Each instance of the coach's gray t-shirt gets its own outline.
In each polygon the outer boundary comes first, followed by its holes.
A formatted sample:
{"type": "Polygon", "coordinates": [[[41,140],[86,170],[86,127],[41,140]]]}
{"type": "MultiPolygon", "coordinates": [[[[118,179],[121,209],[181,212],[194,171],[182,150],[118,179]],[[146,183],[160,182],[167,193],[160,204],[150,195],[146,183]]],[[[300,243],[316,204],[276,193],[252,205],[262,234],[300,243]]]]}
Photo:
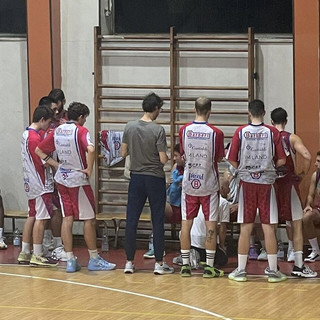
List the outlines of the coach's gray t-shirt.
{"type": "Polygon", "coordinates": [[[166,177],[163,168],[164,165],[160,162],[159,152],[167,152],[167,147],[165,131],[163,127],[152,122],[147,122],[140,120],[136,120],[126,124],[124,132],[122,142],[127,144],[131,162],[130,169],[131,173],[150,175],[158,177],[166,177]]]}

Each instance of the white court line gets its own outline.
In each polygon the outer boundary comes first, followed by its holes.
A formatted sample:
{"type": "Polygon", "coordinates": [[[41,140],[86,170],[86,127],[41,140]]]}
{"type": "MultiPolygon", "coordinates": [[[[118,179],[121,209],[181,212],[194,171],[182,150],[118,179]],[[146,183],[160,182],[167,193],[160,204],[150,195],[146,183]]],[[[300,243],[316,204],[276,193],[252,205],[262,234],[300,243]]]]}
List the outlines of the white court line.
{"type": "Polygon", "coordinates": [[[174,301],[153,296],[124,290],[107,287],[100,286],[96,285],[77,282],[66,280],[61,280],[57,279],[40,277],[36,276],[23,275],[19,274],[4,273],[0,272],[0,275],[7,276],[26,278],[43,280],[55,282],[65,283],[69,284],[82,286],[87,287],[112,291],[127,294],[142,297],[155,300],[164,302],[176,305],[197,311],[225,320],[232,320],[231,318],[227,318],[219,314],[203,309],[197,307],[174,301]]]}

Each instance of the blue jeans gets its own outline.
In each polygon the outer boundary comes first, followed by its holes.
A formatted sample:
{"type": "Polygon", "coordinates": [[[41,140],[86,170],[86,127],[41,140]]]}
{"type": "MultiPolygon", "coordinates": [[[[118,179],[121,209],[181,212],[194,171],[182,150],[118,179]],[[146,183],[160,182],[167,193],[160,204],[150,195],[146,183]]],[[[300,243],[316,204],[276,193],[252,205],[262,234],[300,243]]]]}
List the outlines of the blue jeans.
{"type": "Polygon", "coordinates": [[[156,261],[163,261],[164,243],[164,214],[166,202],[166,187],[165,178],[161,178],[149,175],[131,174],[131,179],[129,185],[126,219],[125,242],[125,247],[127,258],[130,261],[134,259],[136,248],[136,235],[138,222],[142,211],[146,201],[148,199],[150,204],[152,225],[153,225],[153,237],[155,257],[156,261]]]}

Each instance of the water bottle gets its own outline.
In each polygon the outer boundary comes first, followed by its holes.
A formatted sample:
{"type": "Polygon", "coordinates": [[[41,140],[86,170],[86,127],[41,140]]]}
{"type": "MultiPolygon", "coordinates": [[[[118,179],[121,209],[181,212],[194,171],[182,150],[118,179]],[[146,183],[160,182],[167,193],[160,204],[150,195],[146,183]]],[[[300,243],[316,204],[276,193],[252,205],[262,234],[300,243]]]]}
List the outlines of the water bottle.
{"type": "Polygon", "coordinates": [[[283,244],[280,240],[278,243],[278,249],[277,256],[278,260],[279,260],[283,261],[284,259],[284,251],[283,244]]]}
{"type": "Polygon", "coordinates": [[[13,237],[14,235],[13,241],[13,245],[16,246],[20,246],[21,240],[20,232],[18,228],[17,227],[14,231],[13,237]]]}
{"type": "Polygon", "coordinates": [[[101,251],[104,252],[108,252],[109,250],[109,241],[107,231],[108,230],[104,230],[103,235],[103,237],[101,245],[101,251]]]}
{"type": "Polygon", "coordinates": [[[151,233],[149,237],[149,250],[153,250],[154,249],[153,242],[153,233],[151,233]]]}

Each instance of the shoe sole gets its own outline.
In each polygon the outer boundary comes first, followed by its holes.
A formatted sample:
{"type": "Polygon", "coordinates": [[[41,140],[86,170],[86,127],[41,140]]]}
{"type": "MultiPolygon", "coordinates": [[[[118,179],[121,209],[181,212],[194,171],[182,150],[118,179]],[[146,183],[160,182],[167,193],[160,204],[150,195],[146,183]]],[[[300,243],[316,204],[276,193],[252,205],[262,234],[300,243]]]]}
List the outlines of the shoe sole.
{"type": "Polygon", "coordinates": [[[231,277],[229,274],[228,279],[231,280],[239,282],[246,282],[248,280],[246,276],[238,277],[231,277]]]}
{"type": "Polygon", "coordinates": [[[164,272],[154,271],[154,274],[157,275],[164,275],[165,273],[164,272]]]}
{"type": "Polygon", "coordinates": [[[55,267],[59,264],[38,264],[30,262],[29,265],[33,267],[44,267],[46,268],[55,267]]]}
{"type": "Polygon", "coordinates": [[[66,270],[67,273],[72,273],[77,272],[81,270],[81,268],[74,270],[66,270]]]}
{"type": "Polygon", "coordinates": [[[191,273],[181,273],[179,274],[183,277],[191,277],[191,273]]]}
{"type": "Polygon", "coordinates": [[[304,258],[304,262],[308,262],[313,263],[317,261],[320,261],[320,259],[313,260],[305,259],[304,258]]]}
{"type": "Polygon", "coordinates": [[[30,260],[18,260],[19,265],[20,264],[24,264],[25,265],[30,264],[30,260]]]}
{"type": "Polygon", "coordinates": [[[88,271],[111,271],[117,269],[114,267],[112,268],[104,268],[94,269],[88,268],[88,271]]]}
{"type": "Polygon", "coordinates": [[[291,276],[294,276],[302,278],[313,278],[317,277],[317,274],[313,275],[307,274],[309,275],[305,274],[304,274],[300,272],[291,272],[291,276]]]}
{"type": "Polygon", "coordinates": [[[146,255],[142,256],[147,259],[155,259],[155,256],[144,256],[146,255]]]}
{"type": "Polygon", "coordinates": [[[214,274],[203,274],[203,278],[213,278],[218,277],[214,274]]]}
{"type": "Polygon", "coordinates": [[[133,274],[134,272],[134,270],[124,270],[124,273],[127,274],[133,274]]]}
{"type": "Polygon", "coordinates": [[[285,281],[288,279],[286,278],[268,278],[268,282],[272,283],[276,283],[285,281]]]}

